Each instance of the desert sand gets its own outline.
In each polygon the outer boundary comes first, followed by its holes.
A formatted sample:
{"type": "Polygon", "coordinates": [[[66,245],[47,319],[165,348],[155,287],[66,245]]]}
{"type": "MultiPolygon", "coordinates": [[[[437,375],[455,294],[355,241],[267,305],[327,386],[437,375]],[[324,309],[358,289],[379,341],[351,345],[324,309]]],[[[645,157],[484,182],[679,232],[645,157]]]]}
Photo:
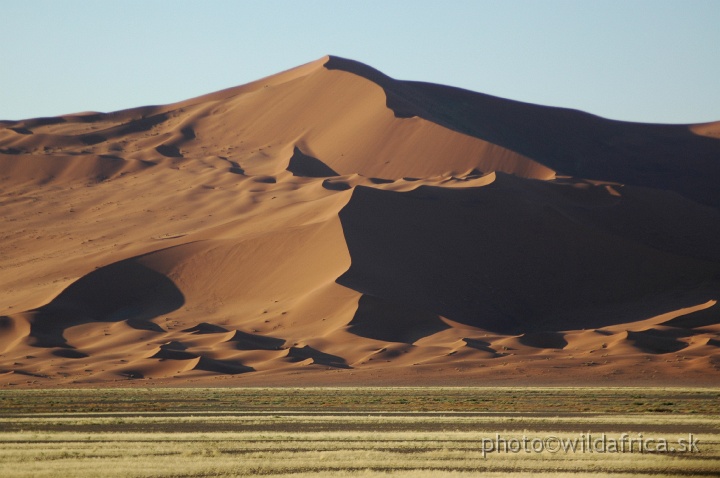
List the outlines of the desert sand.
{"type": "Polygon", "coordinates": [[[578,111],[527,104],[440,85],[396,80],[355,61],[330,56],[248,84],[177,103],[106,113],[91,112],[0,123],[0,384],[4,386],[170,385],[372,385],[601,384],[720,385],[720,124],[658,125],[612,121],[578,111]]]}

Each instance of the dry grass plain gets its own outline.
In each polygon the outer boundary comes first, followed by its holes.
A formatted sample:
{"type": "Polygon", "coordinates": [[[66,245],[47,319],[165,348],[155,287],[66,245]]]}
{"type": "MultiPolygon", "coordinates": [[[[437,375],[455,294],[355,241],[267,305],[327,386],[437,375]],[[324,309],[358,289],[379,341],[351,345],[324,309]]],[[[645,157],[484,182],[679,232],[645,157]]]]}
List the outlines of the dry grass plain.
{"type": "Polygon", "coordinates": [[[49,476],[97,477],[304,476],[398,476],[402,477],[527,476],[718,476],[720,461],[720,391],[715,389],[627,388],[230,388],[220,389],[158,388],[34,390],[0,390],[0,467],[4,477],[49,476]],[[604,432],[607,441],[627,438],[666,439],[672,447],[691,433],[698,443],[694,452],[640,452],[638,442],[631,451],[613,453],[577,448],[576,452],[544,449],[539,440],[554,437],[555,441],[599,439],[604,432]],[[508,443],[499,451],[489,449],[498,435],[508,443]],[[524,437],[536,444],[517,448],[524,437]]]}

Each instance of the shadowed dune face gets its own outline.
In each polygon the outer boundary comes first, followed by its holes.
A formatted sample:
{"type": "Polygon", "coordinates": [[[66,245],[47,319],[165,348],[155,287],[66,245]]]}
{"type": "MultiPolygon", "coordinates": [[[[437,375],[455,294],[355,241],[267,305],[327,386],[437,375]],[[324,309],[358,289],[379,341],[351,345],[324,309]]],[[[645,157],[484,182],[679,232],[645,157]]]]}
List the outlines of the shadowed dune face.
{"type": "Polygon", "coordinates": [[[519,342],[530,347],[541,348],[564,349],[568,344],[563,334],[550,332],[542,332],[540,333],[536,333],[524,334],[519,338],[519,342]]]}
{"type": "MultiPolygon", "coordinates": [[[[603,230],[602,223],[589,220],[599,212],[594,209],[590,214],[561,202],[553,203],[543,194],[509,177],[501,177],[491,185],[479,188],[449,189],[422,186],[407,192],[395,192],[363,187],[356,188],[349,203],[340,213],[352,262],[351,269],[337,280],[340,284],[386,300],[410,304],[458,322],[502,333],[520,333],[530,330],[569,330],[579,326],[598,327],[643,319],[644,310],[609,313],[613,306],[635,302],[654,294],[662,304],[668,294],[681,294],[673,300],[682,301],[682,291],[706,286],[708,295],[717,290],[718,263],[708,264],[683,255],[679,248],[663,253],[651,244],[638,240],[644,224],[635,224],[612,206],[599,216],[620,216],[629,230],[603,230]]],[[[650,221],[651,209],[631,212],[650,221]]],[[[674,220],[658,213],[654,220],[665,222],[674,220]]]]}
{"type": "Polygon", "coordinates": [[[359,301],[357,310],[352,320],[349,324],[349,331],[360,336],[387,342],[399,342],[412,343],[419,339],[449,328],[437,315],[416,309],[412,306],[394,304],[386,300],[380,299],[363,294],[359,301]]]}
{"type": "Polygon", "coordinates": [[[327,177],[338,176],[338,174],[326,165],[317,159],[304,154],[299,148],[295,147],[287,168],[293,175],[307,177],[327,177]]]}
{"type": "Polygon", "coordinates": [[[717,323],[720,319],[720,307],[716,302],[711,307],[691,312],[671,319],[664,323],[664,325],[686,329],[690,329],[706,327],[710,327],[717,323]]]}
{"type": "Polygon", "coordinates": [[[230,340],[236,344],[237,349],[242,350],[281,350],[285,343],[285,340],[267,336],[247,333],[239,331],[236,331],[230,340]]]}
{"type": "Polygon", "coordinates": [[[0,385],[46,385],[144,380],[150,383],[307,385],[311,384],[458,385],[504,383],[715,384],[720,376],[720,209],[717,124],[662,126],[612,122],[583,113],[514,102],[445,86],[395,80],[367,66],[337,57],[328,57],[254,82],[170,105],[0,123],[0,385]]]}
{"type": "Polygon", "coordinates": [[[298,362],[307,361],[308,363],[312,363],[341,368],[349,368],[345,360],[341,357],[322,352],[306,345],[306,346],[300,348],[296,347],[291,347],[287,353],[288,358],[293,362],[298,362]]]}
{"type": "Polygon", "coordinates": [[[36,345],[42,347],[66,346],[66,341],[62,334],[67,327],[90,322],[115,322],[124,321],[133,328],[161,331],[163,330],[148,320],[178,309],[184,304],[184,297],[175,284],[164,275],[144,265],[140,261],[131,259],[106,266],[92,272],[74,283],[48,304],[36,310],[32,318],[30,336],[36,339],[36,345]]]}

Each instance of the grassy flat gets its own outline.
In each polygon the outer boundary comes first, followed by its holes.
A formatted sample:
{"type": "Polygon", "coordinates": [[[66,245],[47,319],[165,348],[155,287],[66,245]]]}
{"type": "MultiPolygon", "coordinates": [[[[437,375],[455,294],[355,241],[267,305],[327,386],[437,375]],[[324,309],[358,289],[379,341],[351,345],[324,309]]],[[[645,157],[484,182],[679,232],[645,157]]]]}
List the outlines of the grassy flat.
{"type": "Polygon", "coordinates": [[[460,476],[526,476],[533,473],[543,476],[715,476],[720,466],[720,391],[709,389],[475,388],[353,388],[161,389],[1,390],[0,394],[0,464],[7,477],[48,476],[145,476],[149,477],[250,476],[460,476]],[[675,451],[641,449],[641,440],[666,441],[675,451]],[[698,449],[682,452],[679,445],[692,436],[698,449]],[[606,444],[623,440],[624,451],[612,450],[606,444]]]}

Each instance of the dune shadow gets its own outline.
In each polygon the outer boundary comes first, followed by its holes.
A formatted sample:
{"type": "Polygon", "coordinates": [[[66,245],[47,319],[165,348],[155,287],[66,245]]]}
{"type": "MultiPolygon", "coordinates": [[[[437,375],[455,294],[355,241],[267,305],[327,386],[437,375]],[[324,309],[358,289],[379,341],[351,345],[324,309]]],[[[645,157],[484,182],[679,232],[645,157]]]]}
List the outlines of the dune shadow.
{"type": "Polygon", "coordinates": [[[247,366],[237,361],[213,359],[201,356],[199,361],[194,369],[207,371],[220,374],[233,375],[255,371],[254,367],[247,366]]]}
{"type": "Polygon", "coordinates": [[[224,333],[228,332],[228,330],[220,326],[213,324],[203,322],[196,325],[192,327],[182,330],[182,332],[186,332],[196,334],[203,334],[224,333]]]}
{"type": "Polygon", "coordinates": [[[720,323],[720,303],[717,303],[706,309],[696,311],[676,317],[663,323],[663,325],[668,326],[684,328],[688,329],[706,327],[720,323]]]}
{"type": "Polygon", "coordinates": [[[33,128],[42,126],[46,126],[64,123],[68,121],[62,117],[39,117],[41,118],[36,118],[24,121],[25,126],[28,128],[33,128]]]}
{"type": "MultiPolygon", "coordinates": [[[[126,319],[126,322],[129,327],[139,330],[145,330],[155,332],[166,332],[163,328],[153,322],[148,320],[130,317],[131,318],[126,319]]],[[[131,314],[138,310],[127,311],[131,314]]]]}
{"type": "Polygon", "coordinates": [[[161,350],[149,358],[156,358],[164,360],[190,360],[195,359],[199,357],[199,355],[189,352],[182,350],[178,350],[161,346],[161,350]]]}
{"type": "Polygon", "coordinates": [[[162,361],[166,360],[185,361],[199,359],[193,369],[207,371],[222,374],[239,374],[254,371],[252,367],[246,366],[237,361],[213,359],[199,354],[187,351],[187,346],[179,342],[174,341],[161,345],[160,350],[150,358],[158,359],[162,361]]]}
{"type": "Polygon", "coordinates": [[[196,138],[196,134],[194,129],[192,127],[188,126],[189,127],[185,127],[180,130],[181,134],[185,140],[192,140],[196,138]]]}
{"type": "Polygon", "coordinates": [[[246,171],[242,168],[238,162],[230,160],[230,159],[224,156],[217,156],[221,159],[228,162],[231,166],[228,171],[233,174],[244,175],[246,171]]]}
{"type": "MultiPolygon", "coordinates": [[[[411,191],[390,191],[357,185],[339,215],[351,260],[349,269],[335,282],[389,304],[404,304],[430,314],[426,320],[432,325],[438,316],[463,324],[509,335],[595,328],[641,320],[704,301],[717,291],[713,278],[718,265],[708,259],[701,265],[679,245],[660,252],[649,239],[644,244],[635,232],[647,226],[628,220],[624,229],[588,228],[582,215],[568,219],[574,207],[556,203],[552,209],[544,206],[545,191],[526,187],[524,180],[506,176],[485,187],[455,189],[423,186],[411,191]],[[524,194],[516,194],[521,185],[524,194]]],[[[382,340],[405,341],[414,339],[400,336],[403,329],[414,324],[402,311],[384,313],[376,301],[363,297],[349,331],[382,340]],[[384,318],[371,323],[373,314],[384,318]],[[387,323],[404,323],[393,329],[387,323]]],[[[698,315],[692,325],[711,324],[713,315],[698,315]]],[[[552,349],[566,346],[560,336],[547,338],[552,349]]],[[[718,250],[712,244],[706,250],[718,250]]]]}
{"type": "Polygon", "coordinates": [[[293,154],[286,169],[295,176],[306,177],[331,177],[338,176],[338,173],[318,159],[305,154],[296,146],[294,149],[293,154]]]}
{"type": "Polygon", "coordinates": [[[80,137],[80,141],[84,144],[89,146],[101,143],[107,141],[107,139],[105,136],[98,134],[87,134],[80,137]]]}
{"type": "Polygon", "coordinates": [[[171,158],[182,158],[183,156],[178,147],[173,145],[163,144],[165,145],[160,145],[155,148],[156,152],[157,152],[163,156],[171,158]]]}
{"type": "Polygon", "coordinates": [[[125,321],[130,327],[157,332],[163,332],[161,328],[149,320],[178,309],[185,303],[184,295],[168,277],[138,262],[136,257],[97,269],[73,283],[48,304],[32,311],[30,335],[35,339],[35,345],[41,347],[60,347],[71,348],[63,336],[65,330],[70,327],[93,322],[116,322],[125,321]]]}
{"type": "Polygon", "coordinates": [[[369,179],[372,184],[390,184],[395,182],[395,180],[393,179],[385,179],[383,178],[373,177],[369,179]]]}
{"type": "Polygon", "coordinates": [[[74,115],[72,117],[72,121],[82,123],[90,123],[98,121],[102,119],[108,115],[104,113],[88,113],[90,114],[74,115]]]}
{"type": "Polygon", "coordinates": [[[148,131],[153,128],[153,127],[162,123],[168,119],[167,114],[164,113],[147,117],[143,117],[138,119],[133,119],[113,129],[115,134],[112,136],[123,136],[128,134],[148,131]]]}
{"type": "Polygon", "coordinates": [[[88,355],[80,351],[72,349],[61,348],[56,350],[52,351],[52,355],[59,357],[66,358],[75,359],[84,358],[88,357],[88,355]]]}
{"type": "Polygon", "coordinates": [[[341,357],[323,352],[307,345],[303,347],[291,347],[288,351],[288,358],[294,362],[299,362],[305,360],[310,359],[315,363],[332,367],[341,368],[351,368],[347,363],[345,359],[341,357]]]}
{"type": "Polygon", "coordinates": [[[392,342],[412,343],[422,338],[449,328],[447,324],[441,320],[437,314],[392,302],[368,295],[362,295],[358,303],[358,308],[349,325],[348,331],[356,335],[377,340],[392,342]]]}
{"type": "Polygon", "coordinates": [[[518,340],[522,344],[533,348],[550,349],[563,349],[568,343],[563,333],[555,332],[535,332],[533,333],[526,333],[520,336],[518,340]]]}
{"type": "MultiPolygon", "coordinates": [[[[664,354],[677,352],[689,346],[686,342],[678,340],[678,334],[656,329],[650,329],[645,331],[635,332],[629,331],[626,339],[643,352],[654,354],[664,354]]],[[[680,336],[686,336],[687,334],[681,333],[680,336]]]]}
{"type": "Polygon", "coordinates": [[[286,341],[278,338],[247,333],[246,332],[236,331],[232,338],[228,342],[234,342],[237,349],[240,350],[281,350],[286,341]]]}
{"type": "Polygon", "coordinates": [[[491,347],[491,343],[483,340],[471,338],[462,338],[463,342],[465,342],[466,346],[472,348],[483,351],[494,353],[497,351],[491,347]]]}
{"type": "Polygon", "coordinates": [[[325,179],[322,184],[323,188],[330,190],[339,191],[343,191],[353,188],[348,182],[344,181],[325,179]]]}
{"type": "Polygon", "coordinates": [[[164,344],[159,348],[163,349],[170,350],[182,351],[187,349],[187,347],[184,343],[177,341],[171,341],[169,342],[164,344]]]}

